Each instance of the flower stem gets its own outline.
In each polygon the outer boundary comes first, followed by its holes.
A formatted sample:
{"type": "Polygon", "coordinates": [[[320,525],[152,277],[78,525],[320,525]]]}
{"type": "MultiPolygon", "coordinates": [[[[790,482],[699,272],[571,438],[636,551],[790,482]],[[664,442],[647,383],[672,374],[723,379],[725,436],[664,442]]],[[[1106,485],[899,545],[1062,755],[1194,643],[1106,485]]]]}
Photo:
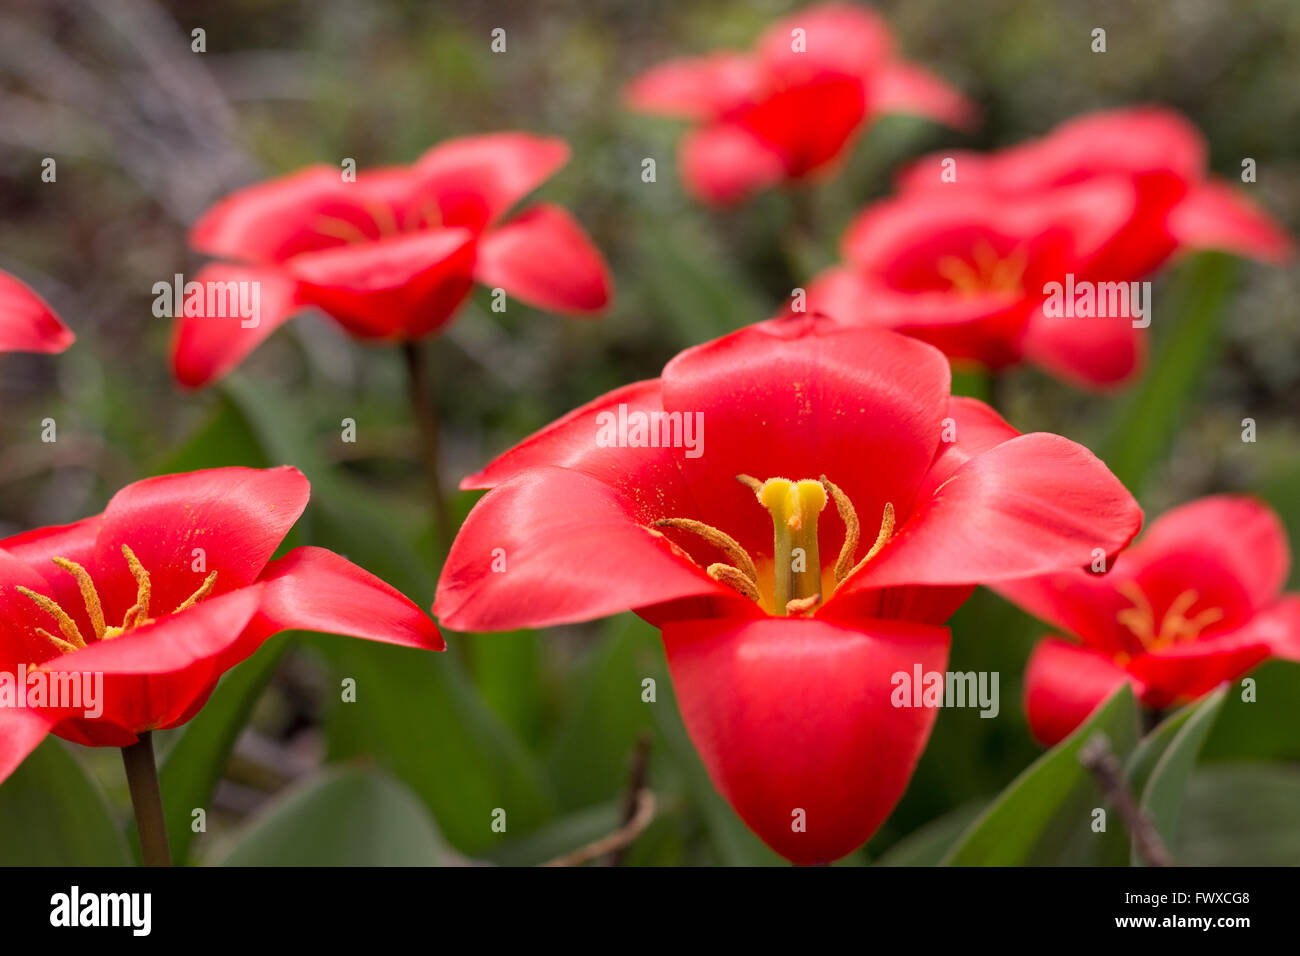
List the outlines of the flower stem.
{"type": "Polygon", "coordinates": [[[139,836],[143,865],[167,867],[172,865],[152,741],[150,731],[140,734],[136,743],[122,748],[123,760],[139,836]]]}
{"type": "Polygon", "coordinates": [[[440,557],[445,556],[451,546],[451,524],[446,500],[439,477],[439,446],[438,427],[424,354],[418,343],[407,341],[402,346],[407,372],[408,396],[412,413],[418,425],[423,463],[428,489],[429,503],[436,528],[435,533],[440,557]]]}

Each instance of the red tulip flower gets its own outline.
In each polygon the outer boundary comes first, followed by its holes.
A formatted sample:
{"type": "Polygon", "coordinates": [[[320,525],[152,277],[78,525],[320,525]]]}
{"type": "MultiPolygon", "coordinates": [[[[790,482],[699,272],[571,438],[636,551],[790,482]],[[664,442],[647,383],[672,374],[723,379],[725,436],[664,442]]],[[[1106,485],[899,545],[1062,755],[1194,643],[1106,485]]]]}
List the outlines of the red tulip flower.
{"type": "Polygon", "coordinates": [[[686,186],[697,198],[714,203],[732,203],[761,189],[824,172],[846,153],[856,137],[877,114],[896,112],[917,114],[956,126],[968,125],[975,111],[969,101],[930,73],[897,57],[888,27],[870,11],[844,4],[830,3],[808,7],[769,27],[751,53],[724,52],[669,61],[651,69],[630,84],[625,95],[631,109],[688,119],[700,124],[682,143],[680,163],[686,186]]]}
{"type": "Polygon", "coordinates": [[[1145,705],[1159,711],[1191,701],[1274,655],[1300,660],[1300,594],[1281,594],[1289,567],[1289,548],[1276,514],[1254,499],[1226,495],[1204,498],[1165,513],[1104,575],[1078,570],[994,585],[1000,594],[1074,638],[1076,642],[1050,637],[1040,643],[1027,664],[1025,702],[1031,730],[1043,744],[1053,745],[1074,730],[1101,701],[1126,682],[1145,705]]]}
{"type": "Polygon", "coordinates": [[[884,330],[845,327],[822,317],[804,316],[762,323],[679,354],[658,379],[626,386],[593,401],[532,436],[462,483],[462,488],[491,488],[465,521],[445,565],[434,610],[447,627],[470,631],[539,627],[593,619],[630,609],[660,628],[685,724],[718,789],[762,840],[793,862],[807,863],[839,859],[869,838],[900,798],[930,732],[935,712],[891,705],[895,674],[945,670],[949,637],[942,625],[978,582],[1024,577],[1024,568],[1062,569],[1084,565],[1097,547],[1109,553],[1125,546],[1140,525],[1139,507],[1111,473],[1087,449],[1054,434],[1021,435],[978,400],[950,397],[950,368],[941,353],[924,343],[884,330]]]}
{"type": "Polygon", "coordinates": [[[208,308],[208,296],[179,316],[173,350],[174,375],[183,385],[198,387],[224,375],[290,316],[312,305],[322,310],[352,335],[367,341],[407,342],[432,334],[450,321],[476,281],[539,307],[576,315],[599,313],[610,300],[610,278],[602,257],[573,218],[559,206],[540,202],[505,222],[503,216],[567,160],[569,149],[562,141],[519,133],[501,133],[450,140],[433,148],[412,165],[363,172],[346,182],[339,168],[320,165],[236,192],[206,212],[192,230],[191,243],[199,250],[229,261],[206,267],[195,280],[210,290],[228,282],[259,282],[259,314],[253,323],[227,307],[208,308]]]}
{"type": "Polygon", "coordinates": [[[920,160],[899,177],[900,195],[865,209],[848,231],[843,248],[845,264],[823,273],[810,284],[806,305],[846,321],[885,325],[932,342],[952,357],[995,369],[1028,360],[1071,382],[1090,387],[1110,387],[1126,381],[1141,367],[1145,346],[1144,322],[1130,305],[1117,315],[1057,314],[1047,308],[1049,283],[1130,283],[1143,279],[1183,248],[1217,248],[1276,263],[1286,258],[1292,245],[1284,232],[1236,191],[1205,174],[1205,145],[1195,130],[1176,113],[1151,108],[1103,112],[1073,120],[1041,140],[987,155],[957,151],[920,160]]]}
{"type": "Polygon", "coordinates": [[[102,514],[63,526],[37,529],[0,541],[0,674],[50,684],[80,676],[83,689],[94,675],[103,675],[96,714],[88,717],[85,697],[74,707],[66,700],[15,700],[0,687],[0,781],[7,777],[48,732],[83,745],[127,747],[148,731],[177,727],[198,713],[223,673],[253,653],[271,634],[288,629],[334,632],[387,643],[441,650],[445,645],[435,625],[417,606],[388,585],[332,552],[303,546],[271,561],[272,554],[308,503],[309,483],[295,468],[224,468],[145,479],[119,490],[102,514]]]}
{"type": "Polygon", "coordinates": [[[46,303],[28,287],[16,278],[0,271],[0,352],[16,351],[46,353],[61,352],[71,345],[75,337],[46,303]]]}

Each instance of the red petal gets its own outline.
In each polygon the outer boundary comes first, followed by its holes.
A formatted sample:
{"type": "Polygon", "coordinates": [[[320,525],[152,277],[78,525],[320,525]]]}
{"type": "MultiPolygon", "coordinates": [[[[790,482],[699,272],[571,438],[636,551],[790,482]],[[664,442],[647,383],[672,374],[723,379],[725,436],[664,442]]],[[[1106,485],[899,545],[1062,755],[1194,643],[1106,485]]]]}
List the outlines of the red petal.
{"type": "Polygon", "coordinates": [[[258,622],[274,631],[300,629],[345,635],[386,643],[444,651],[446,645],[434,623],[419,607],[391,586],[338,555],[321,548],[301,547],[270,563],[260,578],[262,593],[258,622]]]}
{"type": "Polygon", "coordinates": [[[1012,439],[966,461],[928,501],[918,502],[914,512],[881,553],[844,586],[854,589],[915,584],[987,583],[1084,566],[1092,560],[1094,548],[1114,555],[1132,539],[1141,524],[1141,509],[1115,477],[1089,450],[1058,435],[1035,433],[1012,439]]]}
{"type": "Polygon", "coordinates": [[[893,41],[889,30],[881,18],[871,11],[843,3],[823,3],[804,8],[784,18],[767,29],[758,42],[757,53],[763,68],[780,82],[791,85],[828,72],[864,78],[882,66],[893,53],[893,41]],[[802,39],[801,48],[796,48],[796,39],[802,39]]]}
{"type": "Polygon", "coordinates": [[[1204,182],[1197,186],[1170,211],[1167,226],[1173,237],[1181,244],[1192,247],[1224,250],[1277,265],[1285,263],[1293,254],[1294,245],[1289,235],[1273,220],[1233,188],[1218,182],[1204,182]]]}
{"type": "MultiPolygon", "coordinates": [[[[700,414],[704,423],[703,455],[679,460],[684,477],[708,522],[732,535],[754,555],[772,555],[772,520],[735,476],[813,478],[824,474],[844,491],[865,523],[878,519],[888,501],[904,517],[936,450],[948,401],[950,374],[946,359],[931,347],[889,331],[843,326],[823,318],[800,316],[752,326],[679,354],[663,370],[663,402],[666,410],[700,414]]],[[[837,553],[843,530],[835,519],[823,522],[820,544],[823,554],[837,553]]]]}
{"type": "Polygon", "coordinates": [[[1025,675],[1025,705],[1030,728],[1036,739],[1046,746],[1054,746],[1084,722],[1094,709],[1125,682],[1132,682],[1136,693],[1141,693],[1142,685],[1105,655],[1052,638],[1039,642],[1030,658],[1025,675]]]}
{"type": "Polygon", "coordinates": [[[929,500],[938,488],[948,480],[960,466],[974,457],[1021,434],[988,405],[974,398],[954,396],[949,399],[947,415],[943,423],[943,432],[937,452],[917,496],[918,500],[929,500]]]}
{"type": "Polygon", "coordinates": [[[439,581],[434,613],[445,628],[467,631],[505,630],[576,622],[686,597],[707,596],[738,600],[736,592],[714,581],[671,546],[665,538],[645,527],[628,502],[611,488],[586,475],[560,468],[537,466],[492,489],[475,507],[459,531],[439,581]]]}
{"type": "Polygon", "coordinates": [[[181,314],[176,319],[172,348],[173,375],[179,383],[191,388],[198,388],[221,378],[235,367],[276,329],[302,307],[296,282],[268,271],[223,264],[213,264],[203,268],[194,280],[208,289],[229,282],[257,283],[258,308],[254,318],[246,319],[227,305],[219,306],[215,315],[207,314],[206,291],[201,314],[192,316],[181,314]]]}
{"type": "Polygon", "coordinates": [[[1264,632],[1248,624],[1239,630],[1174,645],[1160,650],[1135,656],[1128,666],[1133,675],[1145,684],[1142,699],[1148,706],[1163,709],[1194,699],[1211,690],[1223,681],[1237,678],[1271,655],[1271,649],[1264,632]]]}
{"type": "Polygon", "coordinates": [[[317,164],[294,173],[244,188],[226,197],[204,213],[189,234],[190,245],[201,252],[246,262],[277,262],[299,254],[340,246],[348,240],[333,233],[345,225],[365,236],[378,236],[373,215],[365,210],[365,201],[372,198],[366,185],[366,173],[354,182],[344,182],[341,169],[317,164]]]}
{"type": "Polygon", "coordinates": [[[46,303],[27,286],[16,278],[0,271],[0,352],[15,351],[47,353],[61,352],[71,345],[75,337],[46,303]]]}
{"type": "Polygon", "coordinates": [[[356,336],[386,338],[396,337],[419,338],[446,323],[471,289],[474,250],[473,233],[463,228],[430,228],[378,241],[355,244],[297,256],[284,264],[285,272],[300,282],[300,300],[319,306],[356,336]]]}
{"type": "Polygon", "coordinates": [[[611,293],[611,281],[606,263],[577,222],[561,207],[540,203],[483,236],[478,245],[474,277],[489,288],[498,287],[534,306],[570,314],[588,314],[601,311],[608,305],[611,293]]]}
{"type": "Polygon", "coordinates": [[[698,57],[671,60],[658,65],[637,77],[625,89],[625,102],[629,108],[638,111],[701,120],[714,119],[749,102],[756,94],[760,85],[760,73],[754,61],[747,55],[729,52],[722,52],[698,57]]]}
{"type": "Polygon", "coordinates": [[[948,646],[946,630],[902,622],[864,621],[854,629],[815,619],[765,619],[748,621],[718,619],[670,623],[662,633],[683,721],[714,782],[745,822],[774,850],[796,863],[828,862],[846,855],[870,837],[900,798],[926,742],[938,710],[932,707],[894,707],[894,675],[945,670],[948,646]],[[792,828],[801,809],[806,826],[804,833],[792,828]]]}
{"type": "Polygon", "coordinates": [[[62,720],[54,729],[62,737],[91,746],[123,746],[143,731],[173,727],[191,718],[206,700],[222,673],[257,648],[257,643],[240,641],[259,604],[261,587],[256,586],[209,598],[182,613],[161,617],[132,631],[45,662],[45,669],[58,672],[103,675],[101,716],[85,717],[85,708],[59,711],[62,720]]]}
{"type": "Polygon", "coordinates": [[[438,144],[423,155],[413,168],[420,196],[428,196],[436,202],[441,216],[440,226],[465,227],[477,233],[497,220],[511,207],[552,175],[569,158],[570,148],[560,139],[517,132],[502,132],[454,139],[438,144]]]}
{"type": "Polygon", "coordinates": [[[1143,576],[1150,566],[1163,559],[1184,556],[1189,563],[1202,562],[1206,572],[1187,571],[1182,587],[1199,587],[1204,591],[1215,585],[1211,577],[1230,577],[1245,594],[1249,609],[1256,610],[1271,604],[1281,592],[1290,568],[1290,553],[1286,533],[1275,512],[1260,500],[1238,495],[1216,495],[1199,499],[1168,511],[1154,521],[1139,543],[1124,555],[1122,567],[1127,574],[1143,576]]]}
{"type": "Polygon", "coordinates": [[[126,543],[152,578],[151,614],[158,615],[171,611],[191,595],[211,572],[218,571],[214,594],[245,587],[255,581],[308,502],[310,484],[298,470],[288,466],[264,470],[229,467],[151,478],[128,485],[110,499],[96,546],[95,567],[89,568],[103,601],[105,617],[109,622],[119,622],[136,599],[136,584],[120,548],[126,543]],[[204,563],[196,570],[196,549],[202,549],[204,563]]]}
{"type": "Polygon", "coordinates": [[[1026,358],[1066,381],[1085,387],[1103,388],[1121,385],[1130,380],[1145,363],[1146,337],[1130,317],[1047,317],[1037,308],[1024,328],[1018,347],[1026,358]]]}
{"type": "Polygon", "coordinates": [[[618,422],[620,416],[652,415],[663,412],[659,379],[619,388],[573,411],[528,438],[493,461],[487,468],[461,481],[462,489],[492,488],[533,467],[554,466],[578,471],[598,480],[618,493],[641,524],[665,517],[703,518],[681,475],[677,460],[689,450],[672,448],[665,442],[659,447],[625,447],[601,440],[602,429],[618,422]]]}
{"type": "Polygon", "coordinates": [[[681,174],[687,189],[696,197],[706,202],[725,204],[737,202],[752,193],[776,184],[786,177],[786,160],[778,150],[760,140],[750,131],[735,123],[722,122],[697,129],[684,137],[680,152],[681,174]]]}
{"type": "Polygon", "coordinates": [[[923,116],[954,127],[967,129],[974,125],[979,112],[974,104],[954,88],[929,71],[905,62],[894,62],[884,66],[872,76],[869,88],[871,112],[876,113],[901,113],[923,116]]]}
{"type": "Polygon", "coordinates": [[[13,708],[0,708],[0,783],[4,782],[33,750],[42,742],[49,731],[49,721],[47,716],[36,710],[13,708]]]}
{"type": "MultiPolygon", "coordinates": [[[[1133,634],[1118,622],[1117,614],[1134,605],[1115,588],[1122,572],[1113,572],[1114,576],[1094,573],[1084,569],[1072,569],[1058,573],[995,583],[993,589],[1008,600],[1047,623],[1080,639],[1085,646],[1112,657],[1121,652],[1131,653],[1138,649],[1133,634]]],[[[1136,547],[1118,557],[1117,562],[1126,568],[1136,547]]]]}

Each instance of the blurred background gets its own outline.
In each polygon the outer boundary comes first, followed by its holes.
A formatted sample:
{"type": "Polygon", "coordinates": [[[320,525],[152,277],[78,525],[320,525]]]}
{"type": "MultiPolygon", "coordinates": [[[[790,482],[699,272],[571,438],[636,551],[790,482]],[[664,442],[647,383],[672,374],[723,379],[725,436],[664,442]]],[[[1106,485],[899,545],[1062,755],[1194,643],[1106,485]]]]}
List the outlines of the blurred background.
{"type": "MultiPolygon", "coordinates": [[[[570,321],[516,304],[493,314],[482,289],[429,351],[443,429],[443,478],[449,486],[533,430],[614,386],[654,376],[677,351],[772,314],[791,290],[833,260],[842,228],[865,203],[886,193],[900,163],[941,146],[991,148],[1017,142],[1086,110],[1153,101],[1180,109],[1207,135],[1212,171],[1238,181],[1243,157],[1259,165],[1251,195],[1294,234],[1300,233],[1300,6],[1289,0],[1051,3],[1028,0],[878,2],[905,56],[937,72],[982,105],[985,121],[968,136],[911,118],[884,118],[864,136],[842,173],[799,199],[774,191],[732,211],[708,211],[683,195],[675,165],[680,125],[625,113],[618,94],[625,81],[664,58],[748,46],[765,26],[800,3],[518,2],[502,5],[381,0],[5,1],[0,9],[0,265],[41,292],[79,336],[65,355],[0,357],[0,535],[94,514],[122,484],[151,474],[222,465],[298,464],[313,482],[312,504],[288,543],[330,546],[430,606],[438,567],[397,351],[359,346],[316,317],[289,323],[218,387],[186,394],[168,377],[169,320],[152,317],[153,283],[198,270],[185,230],[211,201],[238,186],[311,163],[401,164],[447,136],[512,128],[562,136],[574,157],[539,193],[572,209],[610,261],[616,282],[616,305],[601,322],[570,321]],[[806,200],[812,229],[790,240],[794,204],[806,200]],[[1095,26],[1107,29],[1107,53],[1088,51],[1095,26]],[[642,158],[656,158],[657,183],[641,182],[642,158]],[[490,31],[507,30],[507,52],[490,52],[490,31]],[[356,419],[357,442],[340,441],[342,419],[356,419]],[[57,182],[41,182],[43,158],[57,160],[57,182]],[[57,421],[57,442],[40,441],[44,418],[57,421]],[[206,53],[190,52],[193,29],[206,31],[206,53]]],[[[201,862],[543,862],[616,829],[638,763],[659,799],[659,814],[623,862],[660,864],[775,863],[712,789],[677,717],[655,631],[629,615],[587,626],[502,635],[449,635],[450,652],[436,656],[311,635],[282,636],[230,674],[198,720],[159,741],[174,851],[201,862]],[[206,833],[192,833],[187,807],[208,808],[206,833]],[[357,702],[340,703],[340,680],[357,680],[357,702]],[[641,702],[643,678],[657,679],[657,704],[641,702]],[[507,810],[507,833],[490,829],[493,809],[507,810]],[[314,837],[289,839],[294,820],[314,837]]],[[[1247,490],[1267,498],[1300,541],[1300,273],[1217,259],[1184,262],[1157,278],[1154,362],[1140,382],[1116,395],[1085,394],[1025,368],[999,386],[1005,416],[1021,430],[1055,430],[1093,447],[1130,486],[1150,515],[1208,491],[1247,490]],[[1240,439],[1245,417],[1257,421],[1257,442],[1240,439]]],[[[1044,628],[982,591],[955,618],[952,668],[1000,671],[1003,712],[992,721],[969,709],[945,710],[904,801],[856,861],[918,860],[1037,757],[1018,702],[1024,659],[1044,628]]],[[[51,788],[100,787],[112,815],[128,806],[116,751],[69,753],[51,739],[0,792],[0,828],[39,826],[51,788]]],[[[1185,862],[1266,861],[1277,840],[1246,844],[1210,844],[1176,847],[1185,862]]],[[[90,834],[67,862],[121,852],[90,834]]],[[[959,387],[979,395],[988,385],[972,374],[959,387]]],[[[461,493],[454,502],[462,516],[477,496],[461,493]]]]}

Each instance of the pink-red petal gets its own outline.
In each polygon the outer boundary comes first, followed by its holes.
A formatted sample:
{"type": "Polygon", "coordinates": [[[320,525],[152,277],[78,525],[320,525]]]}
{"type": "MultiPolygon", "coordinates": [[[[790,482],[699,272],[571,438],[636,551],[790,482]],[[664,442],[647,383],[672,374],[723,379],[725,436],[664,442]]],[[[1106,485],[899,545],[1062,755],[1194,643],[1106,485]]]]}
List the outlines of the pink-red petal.
{"type": "Polygon", "coordinates": [[[552,204],[538,204],[483,236],[478,245],[474,270],[477,281],[491,288],[501,288],[508,294],[536,307],[574,315],[590,315],[606,309],[611,295],[611,281],[606,263],[585,232],[567,211],[552,204]]]}
{"type": "Polygon", "coordinates": [[[853,628],[815,619],[722,619],[670,622],[662,633],[678,702],[686,727],[715,784],[747,824],[774,850],[798,864],[835,861],[861,845],[880,826],[902,794],[929,735],[938,710],[923,706],[894,706],[901,673],[910,681],[915,673],[944,672],[949,640],[943,629],[896,621],[862,621],[853,628]]]}
{"type": "Polygon", "coordinates": [[[1275,265],[1282,265],[1294,254],[1294,243],[1290,236],[1270,217],[1234,189],[1223,183],[1208,181],[1198,185],[1170,211],[1167,226],[1174,239],[1184,246],[1200,249],[1218,249],[1257,259],[1275,265]]]}
{"type": "Polygon", "coordinates": [[[54,312],[36,293],[18,279],[0,271],[0,352],[15,351],[45,353],[61,352],[71,345],[75,337],[54,312]]]}
{"type": "Polygon", "coordinates": [[[1052,746],[1064,739],[1086,720],[1093,710],[1124,683],[1131,682],[1139,695],[1143,686],[1108,656],[1055,638],[1048,638],[1038,644],[1028,662],[1025,678],[1025,706],[1031,732],[1044,746],[1052,746]]]}

